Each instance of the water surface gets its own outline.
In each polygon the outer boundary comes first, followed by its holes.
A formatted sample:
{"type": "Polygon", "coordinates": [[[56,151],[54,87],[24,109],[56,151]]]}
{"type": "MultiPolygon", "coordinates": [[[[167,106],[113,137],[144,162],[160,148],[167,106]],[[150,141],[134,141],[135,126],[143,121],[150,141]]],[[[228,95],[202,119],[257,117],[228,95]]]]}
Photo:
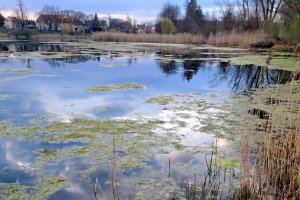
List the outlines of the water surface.
{"type": "Polygon", "coordinates": [[[0,157],[0,187],[5,195],[5,188],[14,186],[26,198],[32,197],[38,199],[93,199],[93,182],[97,183],[98,197],[111,199],[115,196],[121,199],[129,198],[146,199],[167,199],[173,191],[179,196],[184,196],[183,185],[191,181],[197,176],[200,181],[205,171],[205,155],[209,156],[212,142],[218,141],[217,145],[223,153],[221,160],[237,159],[237,140],[240,129],[240,114],[243,110],[237,106],[241,97],[248,91],[262,85],[266,87],[270,84],[287,81],[291,73],[252,65],[246,66],[234,66],[214,59],[222,54],[201,49],[195,54],[180,53],[169,55],[165,52],[147,51],[106,51],[96,48],[77,52],[67,48],[62,44],[4,43],[0,45],[2,52],[0,63],[0,118],[1,122],[0,157]],[[87,89],[125,83],[144,85],[144,89],[140,90],[133,89],[103,92],[91,92],[87,89]],[[172,102],[164,105],[146,103],[147,99],[160,97],[162,95],[172,98],[172,102]],[[18,58],[18,54],[31,56],[18,58]],[[61,55],[71,50],[71,55],[61,55]],[[51,191],[45,192],[45,188],[49,187],[51,191]],[[54,58],[50,53],[58,53],[54,58]]]}

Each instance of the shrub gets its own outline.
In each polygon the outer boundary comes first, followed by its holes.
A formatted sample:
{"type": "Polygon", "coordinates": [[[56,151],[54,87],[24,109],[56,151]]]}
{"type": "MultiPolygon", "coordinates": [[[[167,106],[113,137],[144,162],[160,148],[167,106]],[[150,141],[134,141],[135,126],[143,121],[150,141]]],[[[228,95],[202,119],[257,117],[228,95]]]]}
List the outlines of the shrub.
{"type": "Polygon", "coordinates": [[[162,34],[173,34],[177,31],[176,30],[175,26],[172,20],[168,18],[163,18],[161,21],[161,30],[162,34]]]}
{"type": "Polygon", "coordinates": [[[263,29],[267,35],[273,38],[279,38],[280,30],[280,24],[271,22],[266,22],[263,27],[263,29]]]}
{"type": "Polygon", "coordinates": [[[288,41],[293,42],[300,42],[300,17],[298,16],[294,16],[288,24],[287,28],[283,31],[282,38],[288,41]]]}

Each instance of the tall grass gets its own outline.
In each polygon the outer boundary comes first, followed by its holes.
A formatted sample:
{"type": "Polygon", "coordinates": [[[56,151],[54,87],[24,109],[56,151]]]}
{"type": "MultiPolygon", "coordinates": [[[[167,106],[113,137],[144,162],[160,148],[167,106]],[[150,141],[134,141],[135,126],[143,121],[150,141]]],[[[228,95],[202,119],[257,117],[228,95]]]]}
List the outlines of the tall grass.
{"type": "Polygon", "coordinates": [[[97,41],[106,42],[126,42],[147,43],[161,43],[182,44],[203,44],[205,40],[205,38],[201,35],[195,35],[186,33],[182,34],[171,35],[165,34],[134,34],[118,33],[104,32],[100,32],[98,33],[94,33],[92,36],[93,40],[97,41]]]}
{"type": "Polygon", "coordinates": [[[198,35],[186,33],[177,34],[173,35],[169,34],[133,34],[119,33],[101,32],[92,34],[92,39],[96,41],[107,42],[125,42],[148,43],[159,43],[182,44],[188,44],[199,45],[204,44],[224,46],[250,47],[251,44],[253,44],[264,41],[266,37],[265,34],[259,31],[255,32],[241,32],[234,31],[230,32],[226,32],[218,33],[215,35],[211,35],[207,38],[199,34],[198,35]]]}
{"type": "Polygon", "coordinates": [[[207,42],[207,44],[211,45],[226,46],[231,46],[248,47],[259,42],[263,42],[266,38],[266,36],[262,31],[250,32],[244,32],[233,31],[229,32],[220,32],[216,34],[212,34],[208,37],[207,42]]]}
{"type": "Polygon", "coordinates": [[[248,115],[245,117],[246,123],[244,132],[241,143],[241,186],[237,193],[238,199],[300,199],[300,82],[294,79],[298,76],[294,74],[291,78],[291,82],[285,85],[275,85],[265,91],[257,91],[253,96],[251,107],[248,109],[256,109],[256,115],[248,115]]]}

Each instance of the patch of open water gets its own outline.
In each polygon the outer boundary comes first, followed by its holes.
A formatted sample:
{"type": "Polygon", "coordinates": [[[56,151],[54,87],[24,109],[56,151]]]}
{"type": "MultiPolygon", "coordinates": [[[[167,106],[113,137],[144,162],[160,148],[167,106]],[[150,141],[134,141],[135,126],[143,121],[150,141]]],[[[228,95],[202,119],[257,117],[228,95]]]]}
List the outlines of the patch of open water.
{"type": "MultiPolygon", "coordinates": [[[[212,142],[218,138],[218,146],[224,153],[222,159],[229,160],[238,157],[237,140],[239,133],[241,108],[237,107],[240,96],[247,90],[256,88],[262,82],[266,86],[279,80],[283,83],[288,80],[289,72],[253,66],[231,66],[227,63],[211,60],[199,60],[190,58],[178,61],[178,56],[171,56],[154,53],[147,53],[109,54],[100,52],[98,56],[92,55],[73,56],[62,58],[42,58],[18,59],[13,57],[0,59],[0,119],[2,123],[0,131],[0,188],[4,191],[7,186],[15,185],[34,188],[30,189],[18,188],[18,193],[9,195],[24,195],[28,198],[45,190],[38,181],[42,177],[61,177],[63,181],[50,181],[49,185],[55,188],[43,198],[55,199],[93,199],[92,180],[97,180],[99,197],[111,199],[115,195],[120,198],[157,199],[167,198],[170,193],[176,191],[180,197],[183,183],[193,181],[195,176],[202,177],[205,170],[205,156],[209,154],[212,142]],[[115,85],[134,84],[143,85],[142,89],[124,88],[115,90],[115,85]],[[106,87],[114,88],[103,92],[90,92],[89,88],[106,87]],[[161,95],[168,96],[169,103],[161,100],[161,95]],[[154,102],[150,104],[145,102],[150,98],[154,98],[154,102]],[[76,122],[76,118],[85,120],[76,122]],[[7,123],[13,124],[8,129],[7,123]]],[[[20,44],[16,46],[1,47],[3,51],[22,52],[64,52],[63,45],[32,46],[26,47],[20,44]]]]}

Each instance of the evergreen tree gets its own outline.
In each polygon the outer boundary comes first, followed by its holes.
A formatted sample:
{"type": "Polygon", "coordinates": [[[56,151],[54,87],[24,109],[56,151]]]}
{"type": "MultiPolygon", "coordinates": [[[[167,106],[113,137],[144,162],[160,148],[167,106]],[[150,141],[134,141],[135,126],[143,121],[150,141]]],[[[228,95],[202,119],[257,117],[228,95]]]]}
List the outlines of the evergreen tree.
{"type": "Polygon", "coordinates": [[[191,0],[187,2],[186,10],[185,25],[186,26],[185,29],[186,32],[195,33],[199,33],[204,23],[205,19],[202,8],[201,7],[197,5],[197,0],[191,0]]]}
{"type": "Polygon", "coordinates": [[[202,9],[201,6],[198,6],[196,10],[196,19],[199,29],[201,29],[204,24],[205,21],[205,17],[202,9]]]}
{"type": "Polygon", "coordinates": [[[0,14],[0,27],[4,27],[4,22],[5,18],[0,14]]]}
{"type": "Polygon", "coordinates": [[[95,14],[95,16],[91,23],[91,30],[94,32],[100,31],[101,29],[100,21],[99,20],[97,14],[95,14]]]}

